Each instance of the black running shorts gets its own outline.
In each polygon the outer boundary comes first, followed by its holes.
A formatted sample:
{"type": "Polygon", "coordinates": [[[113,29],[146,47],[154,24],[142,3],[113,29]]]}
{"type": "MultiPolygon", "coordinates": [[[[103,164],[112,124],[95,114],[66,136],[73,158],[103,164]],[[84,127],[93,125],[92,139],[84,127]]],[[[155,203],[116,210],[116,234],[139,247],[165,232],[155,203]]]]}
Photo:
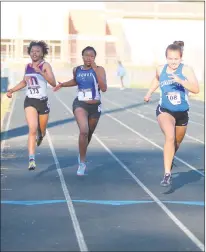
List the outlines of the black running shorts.
{"type": "Polygon", "coordinates": [[[50,112],[50,108],[49,104],[48,99],[47,97],[40,99],[33,98],[29,98],[27,95],[24,102],[24,109],[28,107],[34,107],[40,115],[47,114],[50,112]]]}
{"type": "Polygon", "coordinates": [[[160,115],[161,113],[165,112],[171,115],[175,118],[176,122],[175,126],[187,126],[189,120],[188,111],[187,109],[187,111],[183,111],[173,112],[164,108],[163,108],[159,105],[158,104],[156,111],[156,116],[160,115]]]}
{"type": "Polygon", "coordinates": [[[79,101],[76,97],[73,103],[73,112],[74,114],[75,109],[79,107],[83,108],[84,110],[88,112],[88,117],[91,118],[98,118],[96,119],[100,118],[101,112],[101,102],[100,102],[93,104],[89,104],[83,101],[79,101]]]}

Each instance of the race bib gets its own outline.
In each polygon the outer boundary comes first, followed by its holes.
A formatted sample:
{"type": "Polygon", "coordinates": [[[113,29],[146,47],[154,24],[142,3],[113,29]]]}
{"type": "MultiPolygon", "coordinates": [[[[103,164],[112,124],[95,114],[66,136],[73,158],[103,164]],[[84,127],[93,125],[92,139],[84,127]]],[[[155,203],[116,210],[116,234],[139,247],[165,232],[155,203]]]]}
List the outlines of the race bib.
{"type": "Polygon", "coordinates": [[[81,101],[85,101],[92,100],[92,93],[91,89],[85,89],[81,90],[78,90],[78,100],[81,101]]]}
{"type": "Polygon", "coordinates": [[[181,97],[179,92],[168,92],[167,95],[168,100],[174,105],[178,105],[181,104],[181,97]]]}
{"type": "Polygon", "coordinates": [[[33,76],[27,76],[25,77],[25,81],[26,81],[29,94],[30,95],[32,95],[39,94],[40,84],[39,86],[37,77],[33,76]]]}

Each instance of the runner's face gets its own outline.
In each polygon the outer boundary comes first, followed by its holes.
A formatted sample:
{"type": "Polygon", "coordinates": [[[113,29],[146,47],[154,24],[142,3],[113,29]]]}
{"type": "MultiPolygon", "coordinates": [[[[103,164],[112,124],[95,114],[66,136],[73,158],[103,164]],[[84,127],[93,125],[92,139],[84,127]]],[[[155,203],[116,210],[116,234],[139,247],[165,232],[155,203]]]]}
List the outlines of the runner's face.
{"type": "Polygon", "coordinates": [[[182,60],[182,58],[179,51],[177,50],[168,50],[167,53],[167,58],[166,56],[167,62],[168,64],[171,69],[176,70],[180,64],[182,60]]]}
{"type": "Polygon", "coordinates": [[[95,58],[95,54],[93,50],[86,50],[83,55],[82,58],[85,66],[90,67],[91,67],[91,66],[94,62],[95,58]]]}
{"type": "Polygon", "coordinates": [[[30,56],[33,62],[36,62],[42,59],[43,57],[43,52],[41,47],[39,46],[32,46],[30,53],[30,56]]]}

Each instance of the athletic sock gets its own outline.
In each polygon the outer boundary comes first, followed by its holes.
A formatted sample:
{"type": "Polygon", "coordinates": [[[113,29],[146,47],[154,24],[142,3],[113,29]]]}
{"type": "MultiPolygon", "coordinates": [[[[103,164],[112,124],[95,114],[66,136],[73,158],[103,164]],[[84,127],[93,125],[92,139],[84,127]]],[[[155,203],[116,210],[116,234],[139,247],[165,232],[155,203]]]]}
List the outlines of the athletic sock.
{"type": "Polygon", "coordinates": [[[29,160],[35,160],[35,155],[33,154],[34,155],[29,155],[29,160]]]}

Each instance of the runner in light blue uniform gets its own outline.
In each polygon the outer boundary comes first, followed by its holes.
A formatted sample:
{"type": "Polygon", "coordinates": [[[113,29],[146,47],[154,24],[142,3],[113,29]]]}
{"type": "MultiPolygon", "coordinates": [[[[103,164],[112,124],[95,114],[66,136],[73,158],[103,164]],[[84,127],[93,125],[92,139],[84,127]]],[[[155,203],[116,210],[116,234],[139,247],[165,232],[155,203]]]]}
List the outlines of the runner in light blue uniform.
{"type": "MultiPolygon", "coordinates": [[[[160,100],[159,104],[161,108],[164,108],[169,110],[173,112],[188,111],[189,109],[188,94],[188,90],[187,90],[180,84],[171,79],[171,74],[167,73],[168,64],[166,64],[163,69],[161,73],[159,78],[160,92],[160,100]]],[[[181,63],[175,71],[174,74],[178,76],[180,79],[185,80],[185,76],[183,75],[182,70],[184,65],[181,63]]]]}
{"type": "Polygon", "coordinates": [[[162,186],[166,186],[171,185],[172,181],[171,173],[174,155],[178,149],[185,135],[189,118],[188,115],[189,106],[188,97],[188,92],[197,93],[199,92],[199,87],[198,82],[192,69],[189,67],[181,63],[184,44],[184,41],[175,41],[174,44],[169,45],[166,50],[167,65],[162,66],[158,67],[156,71],[156,75],[152,82],[151,86],[144,99],[147,103],[150,99],[152,94],[159,86],[160,88],[160,100],[156,110],[157,119],[160,127],[165,136],[164,153],[164,177],[161,183],[162,186]]]}

